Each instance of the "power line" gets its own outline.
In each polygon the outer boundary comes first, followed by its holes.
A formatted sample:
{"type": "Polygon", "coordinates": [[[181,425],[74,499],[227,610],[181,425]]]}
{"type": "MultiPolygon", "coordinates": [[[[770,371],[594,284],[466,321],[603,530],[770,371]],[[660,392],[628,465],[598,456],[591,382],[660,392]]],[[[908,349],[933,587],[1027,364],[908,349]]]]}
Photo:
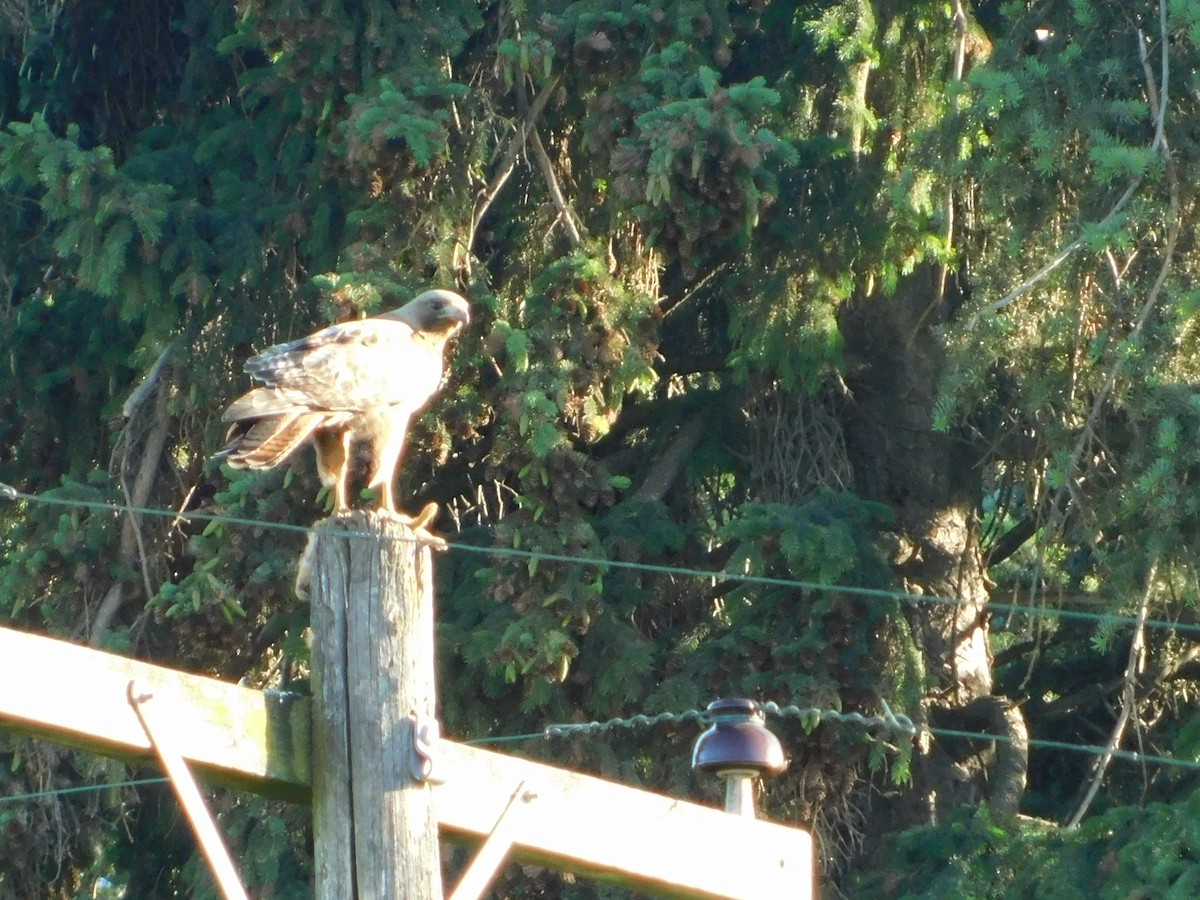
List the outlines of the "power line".
{"type": "MultiPolygon", "coordinates": [[[[232,516],[181,510],[171,510],[103,501],[57,497],[41,494],[32,494],[18,490],[10,485],[0,482],[0,499],[19,500],[47,505],[91,510],[117,514],[121,513],[165,517],[180,521],[200,521],[263,528],[307,534],[312,532],[312,527],[232,516]]],[[[345,532],[351,535],[356,532],[345,532]]]]}
{"type": "MultiPolygon", "coordinates": [[[[812,591],[836,591],[891,600],[959,605],[958,598],[848,585],[831,585],[790,579],[585,557],[575,555],[451,543],[449,549],[610,569],[626,569],[682,577],[691,577],[812,591]]],[[[0,482],[0,498],[120,514],[129,513],[279,530],[308,535],[314,533],[312,527],[208,513],[178,511],[24,493],[0,482]]],[[[583,723],[559,723],[548,725],[540,732],[477,738],[465,743],[480,744],[583,735],[619,728],[649,727],[664,723],[681,724],[690,720],[703,724],[711,718],[707,711],[691,710],[681,713],[638,714],[630,717],[583,723]]],[[[885,702],[883,715],[874,716],[823,709],[780,705],[770,702],[763,704],[764,713],[795,717],[813,725],[833,721],[914,736],[919,729],[906,714],[894,714],[885,702]]],[[[1027,746],[1105,756],[1139,764],[1200,770],[1200,762],[1119,749],[1030,737],[1027,746]]],[[[162,783],[168,780],[160,777],[72,787],[0,797],[0,804],[94,791],[162,783]]],[[[1066,610],[1035,609],[1012,604],[989,602],[989,610],[1100,622],[1134,623],[1134,618],[1066,610]]],[[[1012,736],[931,727],[927,732],[939,737],[1012,743],[1012,736]]],[[[1147,620],[1144,625],[1200,634],[1200,626],[1157,620],[1147,620]]],[[[362,532],[330,529],[327,533],[342,536],[379,538],[362,532]]]]}
{"type": "MultiPolygon", "coordinates": [[[[785,578],[597,558],[502,547],[490,547],[450,542],[449,549],[467,552],[611,569],[620,569],[810,591],[841,592],[882,599],[959,606],[957,598],[851,585],[833,585],[785,578]]],[[[30,494],[0,482],[0,497],[42,504],[94,510],[116,514],[126,513],[271,529],[307,535],[313,534],[313,527],[218,514],[170,510],[90,500],[30,494]]],[[[553,724],[536,733],[477,738],[467,743],[494,743],[563,736],[618,727],[646,726],[668,721],[703,720],[702,710],[682,713],[639,714],[627,719],[612,719],[605,722],[553,724]]],[[[859,713],[843,713],[833,710],[805,709],[767,704],[763,709],[778,714],[789,714],[817,721],[838,721],[912,734],[917,730],[909,717],[886,710],[885,716],[864,716],[859,713]]],[[[1101,623],[1135,624],[1136,617],[1057,609],[1039,608],[989,601],[988,611],[1101,623]]],[[[1125,761],[1200,769],[1200,763],[1124,750],[1116,750],[1113,755],[1125,761]]],[[[1030,738],[1029,745],[1068,751],[1103,754],[1108,748],[1030,738]]],[[[1012,741],[1008,736],[930,728],[931,734],[985,741],[1012,741]]],[[[1200,625],[1147,618],[1145,627],[1167,629],[1183,633],[1200,634],[1200,625]]],[[[379,539],[380,535],[347,529],[329,529],[325,533],[337,536],[379,539]]],[[[411,540],[386,536],[384,540],[411,540]]]]}
{"type": "MultiPolygon", "coordinates": [[[[447,542],[448,549],[487,555],[594,567],[602,569],[634,570],[649,573],[818,592],[840,592],[870,598],[948,606],[962,605],[960,598],[843,584],[830,584],[785,578],[581,556],[512,548],[447,542]]],[[[313,534],[313,527],[218,514],[161,509],[108,502],[30,494],[0,482],[0,497],[50,505],[88,509],[116,514],[122,513],[166,517],[179,521],[198,521],[277,530],[306,535],[313,534]]],[[[1053,618],[1103,624],[1134,625],[1138,620],[1134,616],[1028,606],[989,600],[987,611],[1025,616],[1053,618]]],[[[1148,618],[1143,623],[1146,628],[1162,629],[1200,636],[1200,624],[1148,618]]],[[[324,533],[335,536],[379,539],[379,535],[348,529],[329,529],[324,533]]],[[[414,539],[388,537],[384,540],[410,541],[414,539]]]]}
{"type": "MultiPolygon", "coordinates": [[[[678,713],[638,714],[628,717],[581,723],[558,723],[547,725],[539,732],[483,737],[464,741],[469,744],[484,744],[585,736],[621,728],[633,729],[668,724],[681,724],[691,721],[704,725],[715,718],[705,710],[694,709],[678,713]]],[[[921,732],[908,715],[893,713],[886,701],[882,702],[884,714],[873,716],[822,709],[780,705],[770,700],[759,705],[766,714],[797,718],[810,723],[833,721],[869,729],[880,729],[914,737],[921,732]]],[[[1101,756],[1111,753],[1114,758],[1133,763],[1200,771],[1200,761],[1086,744],[1075,744],[1051,739],[1029,738],[1026,746],[1101,756]]],[[[938,737],[1013,744],[1014,739],[1009,735],[934,727],[927,727],[926,731],[938,737]]]]}
{"type": "MultiPolygon", "coordinates": [[[[772,700],[759,704],[763,712],[772,715],[797,718],[813,726],[828,721],[850,724],[866,729],[880,728],[909,736],[917,734],[918,728],[907,715],[893,713],[886,701],[881,701],[884,711],[882,715],[867,716],[857,712],[845,713],[838,710],[792,705],[782,706],[772,700]]],[[[646,727],[664,723],[680,724],[690,721],[706,724],[717,721],[722,717],[705,710],[692,709],[681,713],[665,712],[653,715],[638,714],[627,718],[613,718],[603,721],[546,725],[542,733],[545,737],[561,737],[602,732],[618,728],[646,727]]]]}
{"type": "Polygon", "coordinates": [[[154,784],[166,783],[169,779],[165,777],[148,778],[79,786],[40,791],[13,795],[0,796],[0,804],[54,797],[64,795],[154,784]]]}
{"type": "MultiPolygon", "coordinates": [[[[483,737],[466,740],[464,744],[475,745],[575,737],[603,732],[618,728],[651,727],[662,724],[681,724],[691,721],[703,724],[714,718],[708,711],[692,709],[679,713],[637,714],[633,716],[586,723],[557,723],[548,725],[538,732],[483,737]]],[[[785,706],[769,701],[760,705],[765,713],[798,718],[812,722],[833,721],[868,728],[881,728],[913,736],[919,731],[906,714],[894,714],[885,702],[883,715],[873,716],[822,709],[785,706]]],[[[1115,758],[1132,763],[1200,771],[1200,761],[1170,757],[1096,745],[1076,744],[1048,739],[1029,738],[1027,746],[1100,756],[1110,754],[1115,758]]],[[[0,804],[13,803],[81,793],[165,783],[170,780],[163,776],[0,796],[0,804]]],[[[934,736],[979,741],[1014,742],[1010,735],[932,727],[927,729],[934,736]]]]}
{"type": "MultiPolygon", "coordinates": [[[[1200,761],[1173,757],[1167,757],[1116,748],[1112,749],[1098,745],[1076,744],[1048,739],[1028,738],[1028,746],[1082,753],[1098,756],[1111,755],[1115,758],[1134,763],[1159,765],[1196,771],[1200,769],[1200,761]]],[[[985,740],[1011,744],[1015,741],[1011,736],[931,727],[928,731],[936,736],[975,740],[985,740]]]]}

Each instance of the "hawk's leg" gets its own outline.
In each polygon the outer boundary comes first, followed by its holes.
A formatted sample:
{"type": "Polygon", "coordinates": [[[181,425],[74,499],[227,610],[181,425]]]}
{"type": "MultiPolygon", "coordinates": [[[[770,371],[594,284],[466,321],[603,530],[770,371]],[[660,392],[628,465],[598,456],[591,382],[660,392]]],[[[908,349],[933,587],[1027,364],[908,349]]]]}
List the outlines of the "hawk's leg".
{"type": "Polygon", "coordinates": [[[403,517],[403,515],[396,509],[391,479],[380,484],[380,508],[385,512],[403,517]]]}
{"type": "Polygon", "coordinates": [[[321,429],[314,434],[314,446],[316,451],[318,472],[323,484],[333,489],[334,511],[341,512],[349,509],[346,495],[350,453],[351,435],[348,430],[338,431],[327,429],[321,429]]]}
{"type": "Polygon", "coordinates": [[[348,429],[341,433],[340,452],[340,463],[335,490],[335,510],[344,511],[349,509],[350,505],[347,498],[347,483],[350,467],[350,455],[352,440],[352,434],[348,429]]]}
{"type": "Polygon", "coordinates": [[[386,513],[403,517],[396,507],[393,486],[395,479],[398,462],[404,448],[408,421],[407,415],[397,416],[393,414],[392,418],[383,420],[383,426],[375,438],[376,442],[372,449],[375,467],[368,486],[372,488],[378,488],[380,492],[380,510],[386,513]]]}

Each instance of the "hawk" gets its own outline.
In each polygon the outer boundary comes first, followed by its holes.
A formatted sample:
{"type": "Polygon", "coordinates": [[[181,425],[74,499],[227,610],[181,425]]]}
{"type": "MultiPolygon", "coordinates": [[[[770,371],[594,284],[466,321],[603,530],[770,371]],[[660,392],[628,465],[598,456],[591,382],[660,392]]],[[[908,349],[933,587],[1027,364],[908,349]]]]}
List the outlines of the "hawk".
{"type": "Polygon", "coordinates": [[[270,469],[281,463],[307,441],[315,447],[318,473],[324,486],[332,488],[335,513],[348,510],[347,479],[354,444],[368,444],[372,462],[368,486],[380,490],[380,509],[424,528],[437,509],[428,507],[414,519],[397,512],[392,484],[411,418],[424,407],[442,383],[445,345],[469,323],[469,305],[464,298],[449,290],[430,290],[401,307],[371,318],[329,326],[305,338],[271,347],[246,361],[244,369],[259,385],[234,401],[221,418],[232,423],[228,444],[218,455],[235,468],[270,469]]]}

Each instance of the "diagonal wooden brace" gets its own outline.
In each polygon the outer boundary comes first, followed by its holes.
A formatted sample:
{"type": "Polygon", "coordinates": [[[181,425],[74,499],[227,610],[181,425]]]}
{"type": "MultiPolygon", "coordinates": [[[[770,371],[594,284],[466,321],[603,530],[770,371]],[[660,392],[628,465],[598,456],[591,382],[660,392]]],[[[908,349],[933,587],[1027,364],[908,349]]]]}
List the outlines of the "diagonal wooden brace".
{"type": "Polygon", "coordinates": [[[153,707],[153,695],[139,690],[135,681],[130,681],[127,690],[128,699],[140,722],[167,775],[189,821],[220,890],[226,900],[248,900],[248,895],[240,880],[236,867],[213,817],[181,753],[172,745],[170,730],[153,707]]]}
{"type": "Polygon", "coordinates": [[[532,801],[536,800],[537,794],[526,789],[526,781],[521,781],[490,832],[461,876],[459,881],[448,900],[479,900],[495,878],[512,848],[519,821],[532,801]]]}

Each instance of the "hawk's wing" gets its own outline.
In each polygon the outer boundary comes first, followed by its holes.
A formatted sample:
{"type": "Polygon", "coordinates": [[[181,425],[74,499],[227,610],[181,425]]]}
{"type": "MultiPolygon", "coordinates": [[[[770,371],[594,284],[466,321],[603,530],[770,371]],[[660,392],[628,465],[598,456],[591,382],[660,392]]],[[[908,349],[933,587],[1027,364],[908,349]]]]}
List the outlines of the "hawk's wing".
{"type": "Polygon", "coordinates": [[[441,351],[430,353],[426,343],[417,340],[410,325],[393,319],[374,318],[331,326],[302,339],[275,346],[248,360],[244,370],[262,385],[233,403],[222,418],[226,421],[308,412],[328,413],[335,419],[398,405],[412,409],[423,404],[441,381],[441,351]]]}

